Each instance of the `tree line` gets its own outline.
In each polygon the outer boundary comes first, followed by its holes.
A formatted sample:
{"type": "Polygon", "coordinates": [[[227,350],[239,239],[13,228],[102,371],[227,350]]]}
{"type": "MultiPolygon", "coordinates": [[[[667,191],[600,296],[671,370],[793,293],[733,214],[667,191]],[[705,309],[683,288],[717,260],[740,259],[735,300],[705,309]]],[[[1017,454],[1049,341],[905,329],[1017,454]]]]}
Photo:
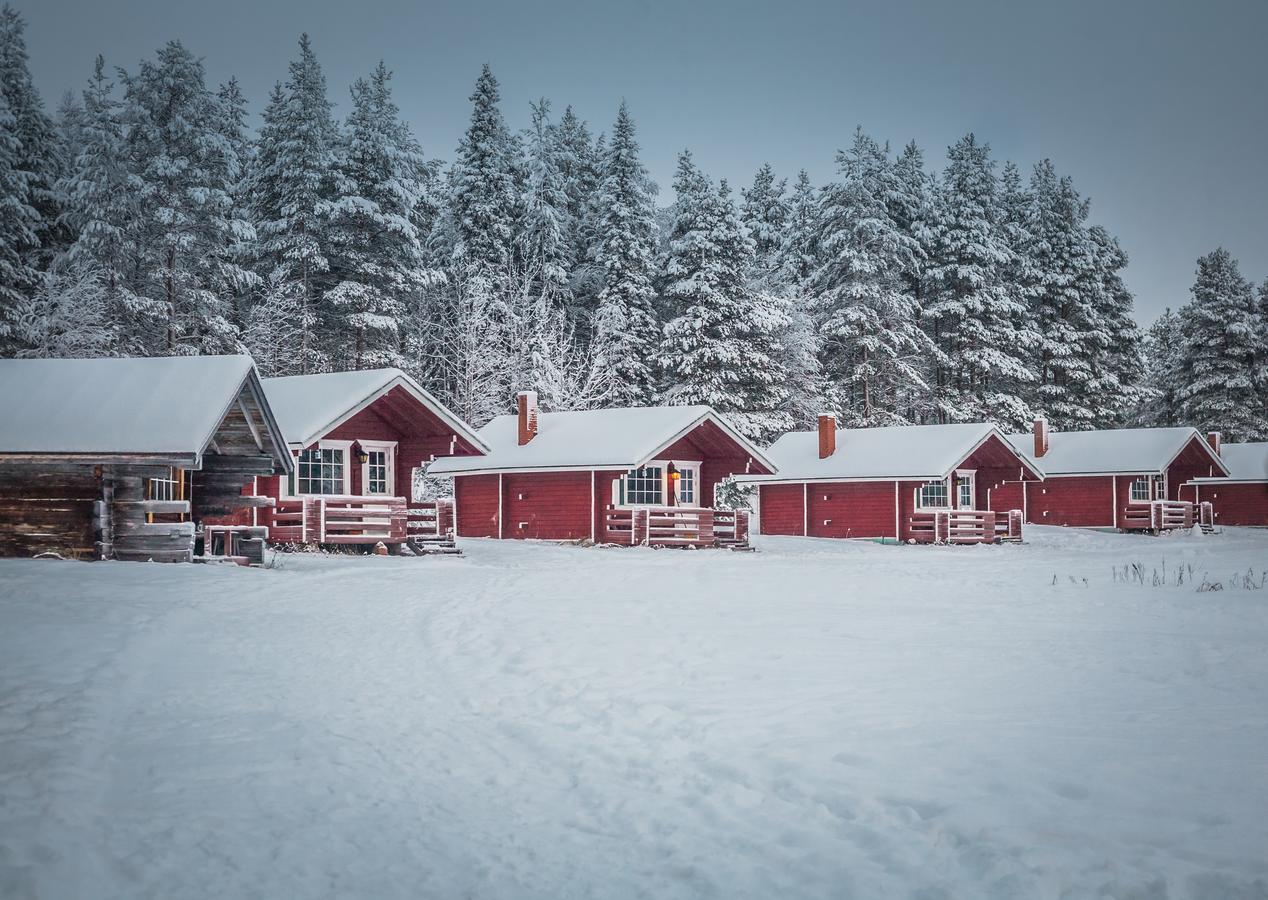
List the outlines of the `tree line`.
{"type": "Polygon", "coordinates": [[[1224,250],[1202,258],[1191,304],[1140,333],[1122,275],[1128,260],[1115,237],[1090,220],[1089,201],[1046,159],[1024,173],[970,133],[949,147],[941,172],[932,172],[914,142],[895,153],[859,128],[837,156],[833,181],[815,186],[804,170],[789,182],[766,165],[737,193],[682,152],[666,207],[641,160],[635,122],[623,102],[609,130],[598,134],[569,107],[558,116],[545,98],[531,105],[528,128],[515,132],[502,115],[497,81],[487,65],[475,81],[469,125],[450,163],[426,156],[394,102],[391,74],[382,63],[350,87],[346,116],[340,119],[308,36],[267,99],[258,131],[248,127],[248,102],[234,80],[212,88],[200,60],[175,40],[131,70],[109,68],[99,56],[85,87],[47,115],[29,73],[21,18],[7,6],[0,15],[0,351],[11,357],[251,353],[265,376],[398,365],[477,426],[512,407],[515,391],[535,388],[547,410],[676,402],[711,404],[754,438],[768,439],[831,410],[848,426],[987,420],[1018,429],[1041,413],[1063,429],[1183,423],[1224,430],[1234,440],[1268,433],[1268,282],[1256,293],[1224,250]]]}

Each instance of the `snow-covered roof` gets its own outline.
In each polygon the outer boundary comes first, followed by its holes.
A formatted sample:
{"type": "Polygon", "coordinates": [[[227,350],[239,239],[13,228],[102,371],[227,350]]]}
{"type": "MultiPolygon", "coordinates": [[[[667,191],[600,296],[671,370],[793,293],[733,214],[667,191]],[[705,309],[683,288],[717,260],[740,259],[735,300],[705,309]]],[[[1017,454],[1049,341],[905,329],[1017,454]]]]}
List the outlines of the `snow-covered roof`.
{"type": "Polygon", "coordinates": [[[245,383],[256,378],[253,361],[247,355],[182,357],[0,360],[0,453],[21,455],[80,454],[100,456],[137,455],[197,458],[201,455],[245,383]]]}
{"type": "MultiPolygon", "coordinates": [[[[1204,449],[1206,441],[1195,428],[1188,427],[1134,428],[1086,431],[1050,432],[1048,452],[1037,461],[1047,475],[1162,473],[1195,437],[1204,449]]],[[[1008,440],[1029,459],[1034,460],[1034,438],[1032,432],[1008,435],[1008,440]]],[[[1218,458],[1211,454],[1211,458],[1220,465],[1218,458]]]]}
{"type": "Polygon", "coordinates": [[[395,368],[376,369],[269,378],[263,380],[264,390],[290,445],[307,446],[394,388],[401,387],[428,408],[460,437],[482,452],[487,448],[475,431],[405,373],[395,368]]]}
{"type": "Polygon", "coordinates": [[[743,448],[744,452],[765,468],[774,469],[767,456],[707,406],[663,406],[539,413],[538,433],[528,444],[518,444],[518,416],[510,415],[498,416],[480,430],[479,435],[491,450],[485,457],[441,457],[430,465],[429,475],[534,470],[603,469],[634,469],[655,458],[656,453],[705,422],[712,422],[743,448]]]}
{"type": "Polygon", "coordinates": [[[1229,481],[1252,482],[1268,482],[1268,442],[1251,442],[1249,443],[1226,443],[1221,446],[1220,457],[1230,473],[1227,478],[1205,479],[1193,479],[1200,482],[1225,482],[1229,481]]]}
{"type": "MultiPolygon", "coordinates": [[[[828,458],[819,459],[818,431],[791,432],[782,436],[766,451],[779,469],[776,476],[755,476],[743,480],[765,483],[865,480],[933,480],[947,477],[965,459],[994,434],[1007,450],[1013,450],[996,426],[982,422],[850,429],[839,429],[836,434],[836,449],[828,458]]],[[[1015,453],[1019,464],[1027,464],[1038,477],[1040,468],[1015,453]]]]}

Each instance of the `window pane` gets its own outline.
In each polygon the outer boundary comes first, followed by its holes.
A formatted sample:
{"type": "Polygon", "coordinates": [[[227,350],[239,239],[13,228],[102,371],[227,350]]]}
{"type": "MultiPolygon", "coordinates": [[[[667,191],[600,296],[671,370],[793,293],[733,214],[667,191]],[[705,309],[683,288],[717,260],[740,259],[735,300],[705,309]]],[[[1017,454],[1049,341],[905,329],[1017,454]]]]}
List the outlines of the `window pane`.
{"type": "Polygon", "coordinates": [[[680,503],[687,504],[693,504],[696,502],[694,494],[695,492],[695,470],[691,468],[684,468],[679,471],[678,499],[680,503]]]}
{"type": "Polygon", "coordinates": [[[341,494],[343,490],[343,449],[327,449],[302,450],[297,461],[297,494],[341,494]]]}
{"type": "Polygon", "coordinates": [[[381,451],[369,451],[367,455],[365,493],[370,494],[388,494],[387,452],[381,451]]]}
{"type": "Polygon", "coordinates": [[[661,505],[663,501],[663,469],[657,466],[649,466],[631,471],[622,477],[624,501],[625,505],[661,505]]]}
{"type": "Polygon", "coordinates": [[[920,506],[927,508],[945,508],[949,505],[948,500],[948,486],[946,481],[935,481],[924,484],[920,492],[920,506]]]}

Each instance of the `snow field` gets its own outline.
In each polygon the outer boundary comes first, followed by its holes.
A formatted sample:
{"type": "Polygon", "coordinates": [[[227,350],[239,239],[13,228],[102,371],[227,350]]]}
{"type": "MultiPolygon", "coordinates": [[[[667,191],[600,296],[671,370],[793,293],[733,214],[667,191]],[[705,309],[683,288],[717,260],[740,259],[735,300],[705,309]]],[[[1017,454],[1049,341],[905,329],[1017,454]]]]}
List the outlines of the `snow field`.
{"type": "Polygon", "coordinates": [[[28,897],[1127,897],[1261,898],[1268,886],[1268,589],[1203,593],[1172,583],[1175,568],[1189,564],[1215,581],[1268,567],[1268,531],[1160,538],[1032,527],[1026,546],[943,548],[766,538],[759,554],[594,549],[469,540],[462,560],[283,556],[277,570],[35,561],[0,562],[0,897],[28,897]],[[1115,583],[1110,570],[1131,563],[1163,570],[1167,586],[1115,583]]]}

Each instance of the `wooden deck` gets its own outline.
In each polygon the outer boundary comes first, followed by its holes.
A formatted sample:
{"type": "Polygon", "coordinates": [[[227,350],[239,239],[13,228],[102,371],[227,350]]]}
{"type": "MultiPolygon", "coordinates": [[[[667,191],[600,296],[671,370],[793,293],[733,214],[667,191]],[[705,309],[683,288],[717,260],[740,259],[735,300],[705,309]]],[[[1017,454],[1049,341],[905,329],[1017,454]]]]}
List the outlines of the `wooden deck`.
{"type": "Polygon", "coordinates": [[[414,502],[402,497],[337,495],[318,495],[279,500],[271,512],[269,527],[269,541],[276,544],[330,545],[375,545],[381,542],[390,547],[408,546],[415,552],[455,552],[453,501],[414,502]]]}
{"type": "Polygon", "coordinates": [[[627,508],[608,507],[604,512],[603,543],[665,547],[725,547],[733,549],[749,549],[749,513],[745,510],[716,510],[708,508],[656,506],[627,508]]]}
{"type": "Polygon", "coordinates": [[[916,543],[965,544],[1019,542],[1022,538],[1022,511],[1013,509],[1005,513],[988,510],[949,509],[914,512],[909,519],[909,535],[916,543]]]}
{"type": "MultiPolygon", "coordinates": [[[[1130,501],[1124,509],[1120,521],[1120,531],[1145,531],[1156,534],[1170,530],[1191,528],[1197,523],[1199,511],[1192,502],[1185,501],[1156,500],[1152,501],[1130,501]]],[[[1213,524],[1213,515],[1208,514],[1209,518],[1203,522],[1204,527],[1213,524]]]]}

